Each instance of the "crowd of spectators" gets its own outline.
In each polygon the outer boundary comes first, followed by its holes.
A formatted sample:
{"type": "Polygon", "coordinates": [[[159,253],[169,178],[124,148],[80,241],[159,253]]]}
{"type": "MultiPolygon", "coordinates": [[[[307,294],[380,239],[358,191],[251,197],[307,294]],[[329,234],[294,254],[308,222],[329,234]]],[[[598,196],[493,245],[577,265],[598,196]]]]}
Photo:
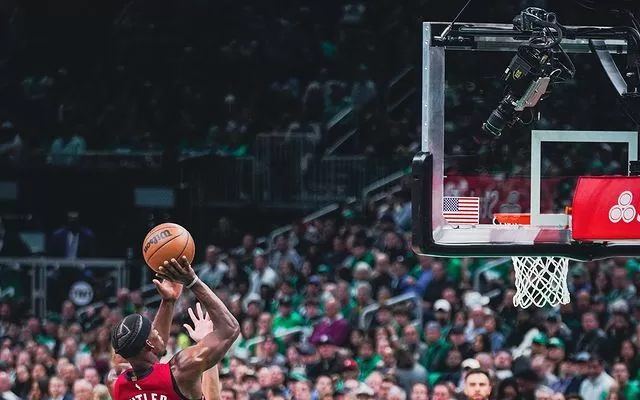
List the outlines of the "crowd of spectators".
{"type": "MultiPolygon", "coordinates": [[[[241,246],[224,242],[219,234],[195,266],[200,278],[217,291],[241,323],[242,334],[221,367],[222,399],[326,399],[347,396],[384,400],[421,399],[451,400],[459,398],[464,370],[481,367],[489,371],[493,380],[495,400],[537,399],[635,399],[640,396],[639,339],[636,322],[640,311],[636,293],[640,286],[640,271],[637,260],[616,258],[601,262],[571,263],[569,279],[573,302],[555,309],[514,309],[512,270],[485,276],[501,294],[490,298],[474,290],[472,278],[482,263],[479,259],[416,257],[411,250],[410,213],[399,198],[370,225],[355,211],[346,207],[339,218],[318,219],[306,225],[297,223],[289,234],[277,237],[270,252],[258,247],[252,234],[243,236],[241,246]],[[384,301],[403,294],[409,299],[392,305],[384,301]]],[[[122,289],[116,305],[92,308],[80,314],[69,300],[63,304],[61,311],[42,320],[17,315],[10,303],[0,305],[0,395],[4,400],[47,398],[79,399],[106,398],[105,379],[110,369],[109,328],[124,315],[136,311],[152,316],[154,311],[137,290],[122,289]]],[[[187,292],[179,302],[165,360],[191,343],[183,328],[186,309],[195,303],[187,292]]]]}
{"type": "MultiPolygon", "coordinates": [[[[455,15],[459,5],[437,6],[426,0],[399,4],[385,0],[372,5],[359,1],[341,0],[319,3],[299,1],[275,8],[252,2],[218,2],[214,5],[189,0],[178,6],[141,1],[128,4],[113,20],[89,31],[90,38],[63,37],[57,24],[70,24],[67,19],[53,19],[45,24],[31,16],[27,5],[17,5],[9,24],[9,39],[16,43],[6,53],[3,80],[4,90],[0,118],[21,133],[22,146],[51,153],[51,162],[65,163],[64,155],[82,153],[88,150],[149,151],[175,150],[237,156],[249,153],[256,134],[264,132],[306,132],[322,137],[327,122],[349,104],[359,111],[368,103],[385,103],[385,88],[404,67],[421,65],[419,25],[424,19],[441,20],[455,15]],[[89,38],[96,42],[87,52],[79,51],[89,38]],[[171,133],[181,131],[179,138],[171,133]]],[[[467,62],[451,62],[448,102],[456,110],[449,115],[466,115],[456,119],[450,128],[463,142],[471,130],[477,129],[493,105],[491,93],[501,93],[498,77],[509,59],[493,58],[493,62],[479,61],[474,69],[466,69],[467,62]]],[[[420,103],[414,95],[405,111],[393,119],[379,107],[366,110],[368,123],[361,128],[362,145],[352,151],[382,154],[393,151],[406,155],[411,142],[405,137],[414,133],[421,114],[420,103]]],[[[491,15],[493,20],[507,23],[525,6],[554,6],[561,17],[570,18],[571,7],[534,0],[517,2],[500,0],[487,7],[471,4],[468,15],[491,15]]],[[[589,106],[602,103],[609,110],[615,103],[597,98],[590,86],[590,94],[560,90],[549,110],[562,109],[564,114],[589,115],[589,106]]],[[[569,125],[606,124],[619,119],[617,113],[602,111],[603,118],[595,120],[573,117],[569,125]]],[[[588,64],[578,70],[589,69],[580,79],[593,82],[594,66],[588,64]]],[[[358,116],[341,122],[355,125],[363,119],[358,116]]],[[[415,74],[415,86],[419,86],[420,74],[415,74]]],[[[337,138],[328,136],[326,146],[337,138]]]]}
{"type": "Polygon", "coordinates": [[[185,151],[203,151],[236,156],[246,154],[256,134],[263,132],[299,132],[319,134],[328,120],[347,105],[359,106],[376,98],[376,82],[386,78],[387,68],[398,68],[407,60],[377,58],[379,34],[373,29],[379,24],[385,25],[385,12],[391,2],[382,2],[371,9],[362,2],[337,0],[323,3],[292,2],[275,8],[251,1],[240,4],[229,1],[210,4],[187,0],[177,5],[134,2],[125,7],[115,21],[98,32],[88,32],[97,43],[87,53],[74,51],[85,43],[78,37],[52,42],[52,25],[38,26],[22,5],[18,5],[11,23],[16,46],[7,59],[8,76],[6,102],[1,118],[14,124],[28,139],[28,146],[55,153],[75,153],[89,150],[161,150],[176,146],[185,151]],[[171,142],[176,130],[182,132],[181,138],[171,142]]]}
{"type": "MultiPolygon", "coordinates": [[[[375,211],[371,220],[346,207],[339,217],[317,219],[308,224],[294,223],[290,233],[276,238],[272,250],[259,247],[251,233],[240,239],[225,223],[203,240],[210,244],[195,265],[200,278],[217,292],[241,323],[242,334],[220,368],[223,400],[268,399],[322,400],[347,397],[382,400],[458,400],[465,370],[483,368],[491,373],[496,400],[631,400],[640,398],[640,301],[640,266],[634,258],[570,264],[571,303],[555,309],[518,309],[513,306],[514,276],[510,268],[482,275],[488,286],[499,290],[489,298],[475,288],[473,279],[484,261],[471,258],[442,259],[415,255],[411,249],[411,207],[403,191],[375,211]],[[388,303],[387,299],[405,295],[407,300],[388,303]]],[[[411,30],[424,18],[430,2],[334,2],[290,2],[279,7],[259,2],[180,2],[174,19],[156,20],[149,11],[157,2],[132,2],[111,27],[99,59],[46,48],[51,42],[24,40],[2,67],[14,72],[2,78],[4,111],[0,113],[0,153],[18,160],[21,148],[42,148],[53,163],[65,163],[88,149],[133,150],[181,150],[239,156],[249,153],[253,137],[260,132],[312,132],[321,138],[326,122],[348,104],[359,110],[381,98],[384,85],[405,63],[419,64],[420,37],[411,30]]],[[[119,290],[116,304],[79,311],[70,300],[44,319],[22,314],[20,306],[7,301],[0,303],[0,400],[108,400],[108,375],[112,366],[108,331],[123,315],[138,311],[152,316],[154,308],[137,288],[119,290]]],[[[455,172],[474,173],[481,167],[514,174],[527,170],[527,157],[516,150],[528,135],[518,128],[495,146],[481,147],[472,138],[493,105],[486,93],[502,93],[495,76],[508,63],[508,57],[475,63],[451,62],[451,72],[461,83],[448,83],[446,97],[451,117],[447,146],[450,154],[479,155],[455,172]]],[[[547,100],[540,126],[568,129],[622,129],[628,126],[605,95],[591,87],[589,93],[569,83],[547,100]],[[596,104],[601,113],[589,112],[596,104]]],[[[384,113],[373,113],[360,128],[363,139],[357,151],[409,157],[419,144],[421,103],[416,101],[394,122],[384,113]]],[[[562,167],[613,173],[621,168],[611,147],[599,147],[594,153],[573,147],[572,165],[565,164],[569,150],[551,155],[544,168],[552,174],[562,167]]],[[[46,251],[61,258],[89,255],[94,233],[74,233],[71,218],[46,251]]],[[[165,360],[191,343],[181,326],[194,300],[187,292],[179,302],[165,360]]],[[[546,5],[547,1],[504,1],[486,9],[510,19],[522,5],[546,5]]],[[[580,60],[582,81],[601,81],[587,60],[580,60]]],[[[0,222],[0,255],[11,256],[7,240],[0,222]]]]}

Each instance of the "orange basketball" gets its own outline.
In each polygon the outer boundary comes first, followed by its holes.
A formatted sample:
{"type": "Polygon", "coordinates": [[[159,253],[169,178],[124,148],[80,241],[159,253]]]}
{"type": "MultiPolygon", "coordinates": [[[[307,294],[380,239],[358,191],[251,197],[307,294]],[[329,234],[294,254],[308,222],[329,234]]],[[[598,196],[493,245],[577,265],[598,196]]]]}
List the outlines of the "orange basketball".
{"type": "Polygon", "coordinates": [[[145,237],[142,248],[143,257],[150,268],[157,272],[158,268],[163,265],[164,261],[167,261],[173,258],[178,259],[184,255],[192,263],[195,255],[195,243],[190,233],[183,227],[177,224],[171,223],[165,223],[155,226],[145,237]]]}

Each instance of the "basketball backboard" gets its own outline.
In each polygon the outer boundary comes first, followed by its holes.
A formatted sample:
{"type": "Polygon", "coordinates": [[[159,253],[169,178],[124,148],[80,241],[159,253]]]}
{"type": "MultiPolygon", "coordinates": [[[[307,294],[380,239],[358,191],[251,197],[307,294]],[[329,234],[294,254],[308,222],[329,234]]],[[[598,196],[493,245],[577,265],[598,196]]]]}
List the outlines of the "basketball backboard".
{"type": "MultiPolygon", "coordinates": [[[[482,133],[481,127],[504,96],[500,77],[518,49],[528,38],[515,36],[512,26],[491,24],[465,24],[463,29],[454,30],[446,40],[438,37],[447,25],[443,23],[424,23],[423,29],[422,151],[413,160],[413,241],[416,252],[439,256],[560,256],[584,261],[615,256],[640,256],[640,216],[636,222],[638,234],[621,240],[576,240],[572,230],[574,217],[569,215],[579,176],[629,176],[629,162],[638,160],[638,131],[616,102],[617,95],[591,51],[595,44],[587,39],[563,40],[562,47],[573,60],[576,70],[575,78],[554,87],[550,96],[540,102],[531,115],[532,123],[506,128],[498,138],[482,133]],[[495,213],[525,213],[530,215],[530,225],[495,224],[495,213]]],[[[597,47],[613,53],[613,60],[626,53],[626,41],[622,39],[599,40],[597,47]]],[[[631,195],[629,207],[640,210],[640,179],[633,177],[623,183],[631,195]]],[[[590,195],[594,203],[605,193],[593,191],[590,195]]],[[[604,211],[602,218],[612,223],[614,219],[604,211]]]]}

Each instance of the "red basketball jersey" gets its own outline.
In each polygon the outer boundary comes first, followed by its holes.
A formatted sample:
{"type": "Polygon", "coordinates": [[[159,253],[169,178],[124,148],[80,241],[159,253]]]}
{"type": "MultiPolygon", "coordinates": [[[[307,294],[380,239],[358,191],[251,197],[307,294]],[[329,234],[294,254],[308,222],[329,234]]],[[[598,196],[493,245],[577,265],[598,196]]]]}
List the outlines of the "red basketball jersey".
{"type": "Polygon", "coordinates": [[[189,400],[179,392],[171,373],[171,366],[166,363],[157,363],[153,364],[152,371],[144,377],[133,380],[129,378],[132,369],[125,370],[116,380],[113,391],[114,400],[189,400]]]}

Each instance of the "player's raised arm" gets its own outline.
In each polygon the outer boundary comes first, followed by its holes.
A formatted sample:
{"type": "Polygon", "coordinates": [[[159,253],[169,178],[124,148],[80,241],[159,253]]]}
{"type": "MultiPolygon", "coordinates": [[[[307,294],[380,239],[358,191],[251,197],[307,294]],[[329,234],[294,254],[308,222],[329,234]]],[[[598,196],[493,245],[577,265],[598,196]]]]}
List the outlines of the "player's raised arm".
{"type": "Polygon", "coordinates": [[[183,289],[183,284],[172,282],[166,279],[161,281],[155,278],[153,282],[156,287],[161,298],[161,302],[152,324],[152,329],[158,330],[157,331],[164,343],[167,343],[174,314],[175,304],[181,294],[183,289]]]}
{"type": "MultiPolygon", "coordinates": [[[[191,307],[187,310],[194,326],[193,329],[190,325],[186,324],[184,326],[192,340],[198,343],[208,334],[213,330],[213,325],[208,314],[203,311],[200,303],[196,303],[196,313],[191,307]]],[[[220,387],[218,366],[216,365],[202,374],[202,395],[207,400],[219,400],[220,396],[220,387]]]]}
{"type": "Polygon", "coordinates": [[[193,291],[197,299],[204,307],[212,322],[212,330],[202,338],[200,342],[178,353],[172,360],[172,371],[177,382],[183,393],[191,398],[197,398],[201,395],[200,378],[203,372],[217,365],[238,337],[240,332],[239,324],[237,320],[224,304],[207,285],[203,284],[197,277],[186,257],[181,257],[180,262],[173,260],[160,268],[159,272],[163,277],[172,281],[181,283],[193,291]]]}

